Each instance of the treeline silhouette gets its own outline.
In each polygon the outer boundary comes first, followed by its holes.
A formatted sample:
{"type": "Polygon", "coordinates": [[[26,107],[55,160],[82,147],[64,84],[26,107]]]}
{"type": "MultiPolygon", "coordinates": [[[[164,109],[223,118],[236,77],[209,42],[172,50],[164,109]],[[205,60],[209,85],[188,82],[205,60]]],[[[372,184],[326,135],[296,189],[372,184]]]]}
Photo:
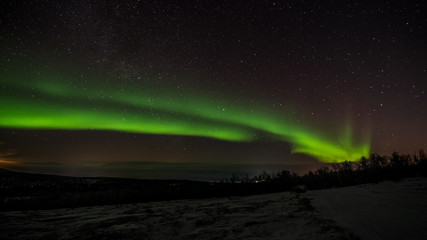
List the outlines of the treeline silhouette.
{"type": "Polygon", "coordinates": [[[319,168],[313,172],[309,172],[301,177],[301,182],[307,185],[308,189],[320,189],[334,187],[340,187],[368,183],[375,183],[387,180],[399,180],[403,178],[421,176],[427,177],[427,157],[423,150],[420,150],[418,154],[411,155],[407,154],[400,154],[395,152],[390,156],[381,156],[377,154],[372,154],[367,158],[363,157],[357,162],[345,162],[338,164],[333,164],[331,168],[324,166],[319,168]]]}
{"type": "Polygon", "coordinates": [[[427,157],[423,149],[416,154],[412,155],[408,154],[401,154],[394,152],[389,156],[382,156],[378,154],[371,154],[368,158],[362,157],[358,162],[351,162],[347,161],[318,167],[315,171],[311,171],[301,176],[295,173],[285,170],[270,174],[264,171],[263,173],[251,178],[246,176],[240,177],[236,175],[232,175],[228,182],[251,183],[258,183],[263,184],[271,191],[279,191],[293,190],[297,191],[306,189],[313,190],[336,187],[341,187],[369,183],[375,183],[387,180],[398,180],[403,178],[420,176],[427,177],[427,157]]]}
{"type": "Polygon", "coordinates": [[[390,156],[381,156],[375,153],[357,162],[346,162],[323,166],[302,176],[286,170],[274,173],[263,172],[257,176],[249,177],[246,173],[242,176],[234,174],[229,178],[218,182],[205,182],[181,180],[154,180],[115,178],[97,178],[69,177],[52,175],[21,173],[0,169],[0,211],[75,207],[143,202],[167,200],[235,196],[269,193],[284,191],[294,191],[299,192],[308,189],[318,189],[347,186],[359,184],[380,182],[386,180],[397,180],[402,178],[418,176],[427,176],[427,157],[422,149],[417,154],[409,155],[394,153],[390,156]]]}

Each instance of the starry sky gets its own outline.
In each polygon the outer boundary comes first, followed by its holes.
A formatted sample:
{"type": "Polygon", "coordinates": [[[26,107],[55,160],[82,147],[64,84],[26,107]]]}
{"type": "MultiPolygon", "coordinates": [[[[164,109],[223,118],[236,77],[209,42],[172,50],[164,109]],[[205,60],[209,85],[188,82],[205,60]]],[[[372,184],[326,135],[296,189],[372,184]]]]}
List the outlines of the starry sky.
{"type": "Polygon", "coordinates": [[[371,153],[388,154],[392,152],[412,153],[427,146],[427,93],[427,11],[424,1],[159,1],[96,1],[83,0],[79,1],[1,1],[0,25],[0,167],[23,171],[81,176],[110,176],[148,178],[175,178],[208,180],[229,177],[231,173],[248,174],[286,169],[303,173],[320,165],[345,161],[355,161],[371,153]]]}

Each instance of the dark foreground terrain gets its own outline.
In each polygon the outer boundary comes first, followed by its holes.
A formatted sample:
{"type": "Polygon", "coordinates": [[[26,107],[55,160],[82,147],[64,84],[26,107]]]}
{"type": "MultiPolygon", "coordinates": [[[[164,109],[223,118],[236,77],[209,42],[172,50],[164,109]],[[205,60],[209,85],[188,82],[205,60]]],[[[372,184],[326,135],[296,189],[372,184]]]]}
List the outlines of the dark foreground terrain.
{"type": "Polygon", "coordinates": [[[363,239],[427,239],[427,178],[409,178],[398,182],[392,181],[388,181],[377,184],[371,184],[340,188],[312,191],[308,192],[304,196],[310,199],[312,204],[320,213],[322,217],[336,221],[341,226],[349,229],[363,239]]]}
{"type": "Polygon", "coordinates": [[[334,222],[324,219],[312,208],[307,199],[301,197],[293,193],[286,192],[280,193],[241,197],[203,199],[205,200],[180,200],[146,203],[89,207],[44,210],[0,212],[1,224],[0,239],[163,239],[297,239],[356,239],[349,231],[337,226],[334,222]]]}
{"type": "Polygon", "coordinates": [[[427,207],[427,178],[410,178],[399,181],[388,181],[380,183],[306,192],[302,194],[287,192],[250,196],[162,201],[147,203],[110,205],[90,207],[21,211],[0,211],[0,239],[246,239],[427,239],[427,231],[425,227],[427,207]]]}

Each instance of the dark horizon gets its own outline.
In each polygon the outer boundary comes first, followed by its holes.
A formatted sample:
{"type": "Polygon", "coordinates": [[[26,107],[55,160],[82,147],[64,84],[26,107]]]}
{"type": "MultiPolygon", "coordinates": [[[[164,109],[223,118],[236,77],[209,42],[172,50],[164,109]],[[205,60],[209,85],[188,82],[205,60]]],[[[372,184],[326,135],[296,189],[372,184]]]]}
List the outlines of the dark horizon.
{"type": "Polygon", "coordinates": [[[0,176],[2,193],[0,197],[0,211],[45,209],[119,204],[186,199],[227,197],[264,194],[287,191],[294,193],[298,199],[300,193],[310,190],[344,187],[356,185],[363,187],[369,183],[377,183],[391,180],[399,182],[403,179],[427,177],[427,154],[421,149],[417,154],[412,155],[393,153],[389,156],[382,156],[374,154],[357,162],[342,162],[329,166],[320,166],[316,170],[303,174],[298,174],[285,170],[274,172],[263,172],[253,176],[245,174],[241,175],[234,173],[226,178],[207,181],[208,180],[152,179],[118,178],[106,177],[76,177],[40,174],[32,174],[11,171],[0,168],[0,176]]]}
{"type": "Polygon", "coordinates": [[[31,165],[28,166],[24,163],[15,167],[9,164],[0,168],[9,171],[21,173],[38,174],[42,174],[67,177],[90,178],[118,178],[148,180],[183,180],[209,182],[219,182],[228,181],[232,178],[244,179],[245,178],[252,178],[266,174],[272,176],[286,172],[300,176],[305,176],[322,171],[326,168],[333,170],[341,167],[347,163],[351,164],[355,170],[363,164],[361,161],[378,161],[379,158],[386,162],[391,160],[395,155],[404,159],[408,158],[409,164],[416,164],[420,159],[425,162],[425,153],[423,149],[419,149],[410,153],[402,153],[394,151],[389,154],[381,155],[377,153],[372,153],[367,157],[362,157],[357,161],[351,161],[332,163],[321,163],[303,164],[297,161],[292,164],[283,165],[277,164],[263,165],[264,168],[247,164],[218,164],[210,165],[217,168],[212,170],[209,164],[193,162],[191,163],[169,163],[147,162],[109,163],[99,166],[86,167],[61,165],[56,163],[42,162],[37,166],[31,165]],[[223,170],[226,166],[227,170],[223,170]]]}

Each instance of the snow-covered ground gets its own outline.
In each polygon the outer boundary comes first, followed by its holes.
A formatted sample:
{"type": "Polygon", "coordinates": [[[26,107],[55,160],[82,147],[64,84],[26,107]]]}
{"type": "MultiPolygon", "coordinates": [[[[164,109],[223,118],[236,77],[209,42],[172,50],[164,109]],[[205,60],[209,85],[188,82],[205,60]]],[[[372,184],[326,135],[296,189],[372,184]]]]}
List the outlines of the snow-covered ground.
{"type": "Polygon", "coordinates": [[[194,200],[186,200],[120,205],[65,209],[18,212],[0,212],[0,239],[204,239],[326,239],[351,239],[351,234],[346,230],[337,226],[334,222],[323,219],[311,207],[308,200],[293,193],[286,192],[274,194],[240,197],[194,200]]]}
{"type": "Polygon", "coordinates": [[[320,213],[322,217],[333,220],[341,226],[351,230],[355,234],[362,239],[386,239],[390,240],[399,239],[427,239],[427,178],[411,178],[396,182],[389,181],[376,184],[371,184],[342,188],[313,191],[309,192],[303,195],[311,200],[311,203],[320,213]]]}

